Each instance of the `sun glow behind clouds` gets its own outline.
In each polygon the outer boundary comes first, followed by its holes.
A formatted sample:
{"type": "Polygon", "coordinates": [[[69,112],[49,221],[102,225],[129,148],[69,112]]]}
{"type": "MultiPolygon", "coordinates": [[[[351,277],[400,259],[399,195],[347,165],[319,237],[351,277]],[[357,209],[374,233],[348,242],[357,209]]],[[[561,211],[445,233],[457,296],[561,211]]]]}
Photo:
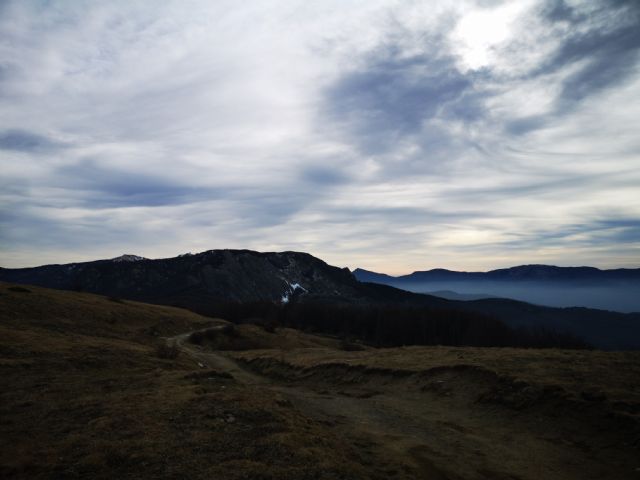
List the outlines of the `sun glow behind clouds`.
{"type": "Polygon", "coordinates": [[[495,62],[496,58],[499,54],[495,48],[500,44],[518,33],[514,31],[514,23],[524,12],[530,9],[533,2],[529,0],[510,1],[497,7],[478,10],[470,10],[460,19],[452,33],[452,40],[455,49],[461,58],[463,68],[473,70],[488,66],[495,62]]]}

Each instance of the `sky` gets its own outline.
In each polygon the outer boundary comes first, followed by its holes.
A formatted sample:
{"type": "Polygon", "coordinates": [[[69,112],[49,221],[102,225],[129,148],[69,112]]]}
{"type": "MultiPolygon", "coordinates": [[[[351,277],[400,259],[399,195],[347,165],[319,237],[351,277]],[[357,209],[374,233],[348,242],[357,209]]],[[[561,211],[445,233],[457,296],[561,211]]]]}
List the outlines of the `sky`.
{"type": "Polygon", "coordinates": [[[158,258],[218,248],[247,248],[263,251],[304,250],[334,265],[398,274],[438,267],[462,270],[485,270],[523,264],[590,265],[603,268],[640,267],[640,4],[637,0],[399,1],[384,0],[262,1],[92,1],[0,0],[0,266],[14,267],[109,258],[126,253],[158,258]]]}

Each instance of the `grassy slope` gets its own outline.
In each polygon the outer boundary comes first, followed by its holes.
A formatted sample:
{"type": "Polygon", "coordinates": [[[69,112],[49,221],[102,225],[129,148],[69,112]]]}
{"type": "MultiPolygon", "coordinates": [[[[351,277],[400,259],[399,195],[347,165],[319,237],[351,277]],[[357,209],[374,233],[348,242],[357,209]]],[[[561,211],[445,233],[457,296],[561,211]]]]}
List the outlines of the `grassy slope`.
{"type": "Polygon", "coordinates": [[[349,459],[350,446],[289,408],[279,395],[257,395],[252,390],[209,371],[203,377],[194,373],[202,372],[191,358],[183,354],[174,361],[156,358],[155,347],[159,335],[170,335],[205,327],[216,322],[186,311],[131,302],[120,303],[100,296],[28,287],[29,292],[12,291],[7,283],[0,286],[0,478],[207,478],[321,478],[320,472],[327,472],[325,478],[362,478],[363,468],[349,459]]]}
{"type": "Polygon", "coordinates": [[[237,329],[238,337],[210,340],[173,360],[157,358],[156,346],[161,337],[170,337],[221,322],[181,310],[83,294],[28,287],[28,292],[0,282],[0,478],[82,478],[363,479],[461,478],[532,479],[636,478],[638,474],[640,354],[636,353],[432,347],[421,347],[343,352],[337,341],[285,329],[274,335],[250,324],[237,329]],[[218,354],[209,353],[212,346],[228,350],[225,354],[240,358],[258,372],[261,384],[246,384],[210,367],[218,354]]]}
{"type": "Polygon", "coordinates": [[[312,418],[334,422],[334,429],[353,442],[370,442],[369,448],[378,460],[394,451],[393,461],[414,466],[434,478],[550,479],[606,479],[639,478],[640,466],[640,355],[636,352],[582,352],[555,350],[430,347],[404,348],[346,352],[323,348],[298,349],[285,352],[272,350],[233,352],[233,356],[256,372],[300,387],[304,385],[317,395],[293,393],[295,406],[312,418]]]}
{"type": "MultiPolygon", "coordinates": [[[[375,349],[359,352],[347,352],[328,348],[296,349],[278,354],[278,360],[298,369],[307,369],[336,364],[377,369],[386,369],[392,372],[424,372],[445,367],[460,366],[472,366],[492,373],[502,378],[553,389],[559,389],[574,399],[587,399],[593,397],[605,401],[606,406],[612,410],[640,413],[640,352],[617,352],[546,349],[487,348],[437,346],[433,347],[409,346],[400,348],[375,349]]],[[[274,358],[274,351],[253,350],[234,354],[237,358],[249,361],[262,358],[274,358]]]]}

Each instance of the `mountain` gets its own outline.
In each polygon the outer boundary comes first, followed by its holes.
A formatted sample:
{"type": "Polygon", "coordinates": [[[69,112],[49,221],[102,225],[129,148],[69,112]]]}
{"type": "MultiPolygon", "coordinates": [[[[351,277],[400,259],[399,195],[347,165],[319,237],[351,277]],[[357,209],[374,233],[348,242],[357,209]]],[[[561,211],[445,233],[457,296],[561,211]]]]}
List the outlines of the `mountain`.
{"type": "Polygon", "coordinates": [[[550,308],[505,299],[484,299],[472,301],[457,301],[411,292],[385,285],[358,281],[361,272],[332,266],[306,253],[294,252],[272,252],[264,253],[246,250],[212,250],[201,253],[154,260],[137,257],[135,261],[100,260],[89,262],[15,269],[0,268],[0,280],[14,283],[29,284],[52,288],[97,293],[113,297],[188,308],[197,312],[210,312],[212,307],[225,302],[317,303],[354,306],[383,305],[478,313],[494,317],[513,327],[540,327],[571,333],[598,347],[610,349],[640,348],[640,314],[627,314],[582,308],[550,308]]]}
{"type": "Polygon", "coordinates": [[[493,270],[486,272],[474,272],[454,271],[440,268],[423,271],[416,271],[408,275],[394,276],[358,268],[353,271],[354,275],[361,281],[369,281],[384,280],[400,282],[418,281],[479,280],[524,281],[548,281],[552,282],[575,281],[585,283],[599,283],[603,281],[623,282],[630,281],[640,281],[640,268],[632,269],[618,269],[602,270],[597,268],[584,266],[578,267],[562,267],[547,265],[523,265],[513,267],[493,270]]]}
{"type": "Polygon", "coordinates": [[[357,268],[352,273],[359,281],[364,282],[368,282],[384,284],[391,284],[397,278],[392,276],[388,275],[357,268]]]}
{"type": "Polygon", "coordinates": [[[419,293],[438,291],[450,291],[462,296],[475,295],[515,299],[541,305],[560,307],[584,307],[625,312],[640,312],[640,269],[622,269],[602,270],[591,267],[562,267],[543,265],[524,265],[484,272],[463,272],[440,269],[413,272],[412,274],[395,277],[357,268],[353,274],[360,280],[388,285],[419,293]]]}
{"type": "Polygon", "coordinates": [[[483,279],[510,281],[576,281],[586,283],[598,283],[602,281],[640,281],[640,269],[620,269],[602,270],[597,268],[584,266],[578,267],[562,267],[546,265],[522,265],[513,267],[483,272],[461,272],[442,269],[434,269],[427,271],[417,271],[405,276],[397,277],[408,280],[483,279]]]}
{"type": "Polygon", "coordinates": [[[183,255],[173,258],[153,260],[131,255],[125,255],[114,259],[62,265],[48,265],[40,267],[19,269],[0,269],[0,278],[7,281],[33,284],[53,288],[91,292],[156,303],[185,303],[190,305],[215,301],[228,301],[247,302],[264,300],[278,302],[298,296],[304,296],[311,300],[319,300],[325,297],[337,297],[350,302],[358,302],[358,283],[348,270],[330,266],[308,254],[295,252],[263,253],[244,250],[213,250],[194,255],[183,255]]]}
{"type": "Polygon", "coordinates": [[[258,252],[246,250],[211,250],[196,254],[181,255],[177,257],[153,260],[131,255],[127,255],[113,259],[88,262],[15,269],[0,268],[0,280],[66,290],[82,291],[154,303],[183,306],[194,310],[218,302],[272,302],[282,304],[294,301],[351,304],[394,304],[443,306],[445,302],[439,298],[416,294],[372,283],[366,284],[359,282],[348,269],[331,266],[307,253],[295,252],[258,252]]]}

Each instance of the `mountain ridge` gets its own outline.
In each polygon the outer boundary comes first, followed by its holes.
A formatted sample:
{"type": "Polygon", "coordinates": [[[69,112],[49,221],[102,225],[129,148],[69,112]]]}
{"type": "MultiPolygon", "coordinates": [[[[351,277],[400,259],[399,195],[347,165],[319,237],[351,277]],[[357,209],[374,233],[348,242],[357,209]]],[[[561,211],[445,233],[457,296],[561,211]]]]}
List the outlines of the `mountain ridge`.
{"type": "Polygon", "coordinates": [[[411,279],[427,277],[439,278],[444,277],[465,277],[469,278],[476,277],[485,277],[495,279],[524,280],[557,279],[563,279],[581,277],[585,279],[597,278],[618,279],[640,279],[640,268],[628,268],[600,269],[596,267],[582,266],[563,267],[554,265],[538,264],[524,264],[511,267],[482,271],[461,271],[438,268],[426,270],[417,270],[409,274],[399,275],[391,275],[361,268],[357,268],[352,271],[356,275],[374,275],[382,278],[399,279],[411,279]]]}
{"type": "Polygon", "coordinates": [[[83,291],[145,302],[183,307],[199,313],[209,311],[213,305],[229,302],[270,302],[278,304],[313,303],[353,305],[388,305],[421,308],[454,310],[490,315],[514,327],[547,328],[576,335],[598,347],[612,349],[640,348],[640,315],[588,309],[554,308],[498,299],[458,301],[412,292],[380,283],[359,281],[357,272],[333,266],[305,252],[262,252],[226,249],[222,250],[209,250],[196,254],[165,259],[148,259],[118,262],[106,260],[16,269],[0,268],[0,280],[66,290],[83,291]]]}
{"type": "Polygon", "coordinates": [[[406,275],[392,276],[359,268],[354,270],[354,275],[361,281],[373,282],[392,286],[417,293],[440,291],[450,291],[463,296],[476,295],[480,294],[496,298],[509,298],[536,304],[557,307],[584,307],[616,311],[627,313],[640,312],[640,268],[599,269],[594,267],[561,267],[550,265],[530,264],[482,272],[465,272],[440,269],[417,271],[406,275]]]}

